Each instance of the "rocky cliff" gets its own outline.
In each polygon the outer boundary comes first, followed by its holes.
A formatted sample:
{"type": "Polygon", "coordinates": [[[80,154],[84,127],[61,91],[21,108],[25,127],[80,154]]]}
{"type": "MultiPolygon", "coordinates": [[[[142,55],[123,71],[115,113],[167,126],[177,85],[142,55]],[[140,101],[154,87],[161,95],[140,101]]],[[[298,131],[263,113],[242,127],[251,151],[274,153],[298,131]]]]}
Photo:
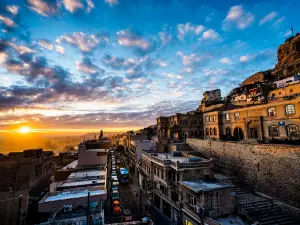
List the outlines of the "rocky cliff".
{"type": "Polygon", "coordinates": [[[277,77],[286,77],[294,75],[300,72],[300,35],[298,34],[294,37],[292,37],[288,39],[285,43],[279,46],[277,54],[278,60],[278,62],[275,67],[272,74],[277,77]]]}

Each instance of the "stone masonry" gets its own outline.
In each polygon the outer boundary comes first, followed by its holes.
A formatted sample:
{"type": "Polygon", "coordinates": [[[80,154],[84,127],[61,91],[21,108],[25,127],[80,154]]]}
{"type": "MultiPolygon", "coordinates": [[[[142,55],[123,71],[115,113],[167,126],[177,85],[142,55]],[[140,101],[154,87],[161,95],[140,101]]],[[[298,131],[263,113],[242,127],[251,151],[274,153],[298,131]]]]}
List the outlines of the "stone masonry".
{"type": "Polygon", "coordinates": [[[237,175],[247,183],[257,189],[256,190],[272,196],[276,199],[299,208],[300,204],[300,146],[282,145],[273,145],[231,142],[214,141],[204,140],[193,138],[188,138],[187,143],[196,151],[198,151],[208,158],[213,157],[216,159],[216,166],[224,172],[233,173],[237,175]]]}

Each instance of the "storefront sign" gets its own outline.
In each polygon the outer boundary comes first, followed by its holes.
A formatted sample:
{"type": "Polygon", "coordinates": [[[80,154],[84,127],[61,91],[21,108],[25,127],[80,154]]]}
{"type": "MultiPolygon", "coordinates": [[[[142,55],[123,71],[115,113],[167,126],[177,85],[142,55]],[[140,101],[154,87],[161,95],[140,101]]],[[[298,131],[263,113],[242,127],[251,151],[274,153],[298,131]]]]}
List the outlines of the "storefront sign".
{"type": "Polygon", "coordinates": [[[285,122],[283,121],[279,121],[278,124],[278,126],[285,126],[285,122]]]}

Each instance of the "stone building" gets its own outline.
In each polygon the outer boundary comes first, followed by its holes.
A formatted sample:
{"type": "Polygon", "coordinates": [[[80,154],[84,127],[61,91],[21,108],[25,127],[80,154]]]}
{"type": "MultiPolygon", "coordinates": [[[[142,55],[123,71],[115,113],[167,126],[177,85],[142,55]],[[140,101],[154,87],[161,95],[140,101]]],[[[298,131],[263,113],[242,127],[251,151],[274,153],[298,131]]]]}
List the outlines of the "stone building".
{"type": "Polygon", "coordinates": [[[29,225],[35,222],[35,208],[37,205],[37,200],[49,188],[50,178],[52,171],[52,160],[53,152],[45,151],[41,149],[31,149],[20,152],[13,152],[6,155],[0,156],[0,211],[0,216],[1,224],[6,225],[25,223],[26,220],[29,225]]]}
{"type": "Polygon", "coordinates": [[[282,98],[273,100],[267,104],[256,105],[228,110],[225,109],[212,111],[203,113],[204,119],[204,125],[205,137],[219,139],[236,140],[253,139],[267,142],[271,140],[300,139],[299,126],[300,128],[300,97],[296,97],[286,100],[282,98]]]}
{"type": "Polygon", "coordinates": [[[184,218],[194,218],[197,224],[201,223],[201,216],[206,216],[217,217],[223,215],[229,214],[234,212],[235,201],[231,197],[235,187],[229,183],[224,183],[220,182],[214,178],[213,167],[213,159],[208,160],[197,156],[197,153],[180,152],[176,151],[168,154],[160,153],[153,154],[143,151],[142,156],[142,162],[139,166],[139,178],[141,187],[147,192],[152,191],[152,202],[154,206],[162,211],[165,216],[172,220],[174,224],[181,224],[184,218]],[[213,204],[210,196],[219,196],[215,198],[213,204]],[[200,207],[203,212],[200,216],[199,212],[200,207]],[[228,203],[230,202],[233,204],[223,204],[224,202],[228,203]]]}
{"type": "Polygon", "coordinates": [[[158,138],[167,138],[171,139],[182,140],[186,137],[202,137],[203,135],[203,117],[201,112],[195,111],[189,111],[191,112],[183,113],[177,113],[168,117],[162,116],[157,118],[157,132],[158,138]]]}

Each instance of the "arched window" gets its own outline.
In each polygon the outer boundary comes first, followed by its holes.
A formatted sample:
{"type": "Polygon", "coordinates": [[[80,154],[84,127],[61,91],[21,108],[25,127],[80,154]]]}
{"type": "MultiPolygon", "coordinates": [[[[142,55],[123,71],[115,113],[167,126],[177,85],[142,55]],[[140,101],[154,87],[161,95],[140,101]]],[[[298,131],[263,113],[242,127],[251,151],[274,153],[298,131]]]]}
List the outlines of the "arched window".
{"type": "Polygon", "coordinates": [[[274,125],[273,125],[269,127],[269,136],[272,137],[278,137],[279,135],[279,130],[278,126],[274,125]]]}
{"type": "Polygon", "coordinates": [[[213,128],[214,135],[218,135],[217,134],[216,128],[213,128]]]}
{"type": "Polygon", "coordinates": [[[213,115],[213,121],[216,122],[216,115],[213,115]]]}
{"type": "Polygon", "coordinates": [[[287,128],[287,136],[292,137],[298,137],[299,135],[299,126],[292,124],[290,125],[288,125],[287,128]]]}
{"type": "Polygon", "coordinates": [[[210,135],[213,135],[212,128],[210,128],[210,135]]]}
{"type": "Polygon", "coordinates": [[[276,116],[276,111],[274,107],[270,107],[272,108],[268,108],[268,114],[269,118],[271,116],[276,116]]]}
{"type": "Polygon", "coordinates": [[[209,128],[206,128],[206,135],[209,135],[209,128]]]}
{"type": "Polygon", "coordinates": [[[295,109],[293,104],[288,104],[290,105],[286,105],[285,108],[285,114],[288,115],[295,114],[295,109]]]}
{"type": "Polygon", "coordinates": [[[212,122],[213,120],[212,116],[209,116],[209,122],[212,122]]]}

